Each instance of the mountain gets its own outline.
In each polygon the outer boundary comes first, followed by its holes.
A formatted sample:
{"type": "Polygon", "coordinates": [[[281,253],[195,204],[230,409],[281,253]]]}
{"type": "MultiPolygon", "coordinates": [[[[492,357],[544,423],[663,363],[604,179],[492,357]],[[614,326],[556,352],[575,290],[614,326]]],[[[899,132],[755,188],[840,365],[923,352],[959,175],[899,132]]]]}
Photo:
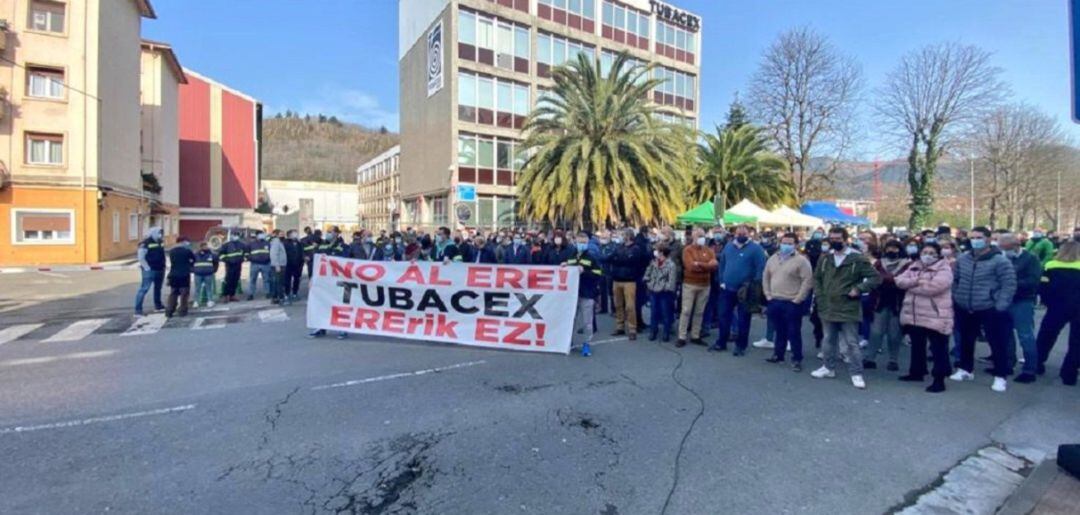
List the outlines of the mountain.
{"type": "Polygon", "coordinates": [[[309,115],[302,116],[288,113],[263,120],[262,178],[270,180],[301,180],[346,183],[356,183],[356,170],[361,164],[398,143],[400,135],[381,129],[372,129],[358,125],[339,121],[335,116],[309,115]]]}

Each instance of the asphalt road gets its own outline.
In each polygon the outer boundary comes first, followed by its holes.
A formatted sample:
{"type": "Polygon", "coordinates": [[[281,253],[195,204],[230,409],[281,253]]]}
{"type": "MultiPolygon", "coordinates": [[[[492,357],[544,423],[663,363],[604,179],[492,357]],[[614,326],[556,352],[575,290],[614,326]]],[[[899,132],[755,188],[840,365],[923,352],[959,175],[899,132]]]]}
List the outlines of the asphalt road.
{"type": "MultiPolygon", "coordinates": [[[[985,374],[972,383],[950,384],[946,394],[932,396],[884,371],[868,371],[869,390],[857,391],[844,379],[818,380],[763,361],[768,351],[753,350],[743,358],[648,342],[617,340],[597,344],[592,358],[524,354],[354,336],[346,340],[305,338],[302,305],[279,310],[263,301],[236,304],[148,328],[131,327],[135,272],[0,275],[0,342],[0,389],[0,513],[362,513],[519,514],[882,513],[906,504],[958,462],[986,445],[999,445],[1036,461],[1060,443],[1080,441],[1080,392],[1053,379],[1063,350],[1056,351],[1047,377],[1032,385],[1013,384],[1005,395],[991,392],[985,374]],[[94,320],[90,333],[68,327],[82,320],[94,320]]],[[[602,335],[610,320],[601,316],[602,335]]]]}

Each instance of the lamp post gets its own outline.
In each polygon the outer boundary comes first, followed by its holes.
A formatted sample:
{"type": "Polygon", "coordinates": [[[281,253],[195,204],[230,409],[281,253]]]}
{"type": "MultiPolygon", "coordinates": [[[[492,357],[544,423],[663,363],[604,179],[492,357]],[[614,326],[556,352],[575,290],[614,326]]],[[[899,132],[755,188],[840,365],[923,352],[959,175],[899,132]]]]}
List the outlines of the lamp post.
{"type": "Polygon", "coordinates": [[[975,227],[975,179],[974,168],[975,156],[973,152],[970,156],[969,164],[970,176],[970,208],[969,229],[975,227]]]}

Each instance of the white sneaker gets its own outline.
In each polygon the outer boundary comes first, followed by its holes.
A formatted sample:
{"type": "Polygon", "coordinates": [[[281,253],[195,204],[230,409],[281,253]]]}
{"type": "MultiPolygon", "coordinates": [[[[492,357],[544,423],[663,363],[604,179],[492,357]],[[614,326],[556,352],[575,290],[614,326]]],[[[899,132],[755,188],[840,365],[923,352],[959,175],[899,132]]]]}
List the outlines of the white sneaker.
{"type": "Polygon", "coordinates": [[[975,379],[975,375],[962,369],[957,369],[955,373],[950,376],[951,380],[959,382],[968,381],[972,381],[975,379]]]}
{"type": "Polygon", "coordinates": [[[199,308],[200,306],[199,302],[194,302],[192,305],[193,308],[199,308]]]}
{"type": "Polygon", "coordinates": [[[992,385],[991,389],[996,392],[1005,392],[1007,388],[1007,382],[1005,378],[1001,377],[995,377],[992,385]]]}
{"type": "Polygon", "coordinates": [[[215,306],[215,302],[213,301],[208,301],[206,305],[206,306],[211,308],[215,306]]]}
{"type": "Polygon", "coordinates": [[[866,348],[868,345],[868,341],[864,339],[862,340],[860,340],[858,344],[860,348],[866,348]]]}
{"type": "Polygon", "coordinates": [[[763,349],[774,349],[774,343],[764,338],[754,342],[752,344],[753,347],[763,349]]]}
{"type": "Polygon", "coordinates": [[[856,389],[865,389],[866,385],[865,381],[862,375],[855,375],[851,376],[852,383],[856,389]]]}
{"type": "Polygon", "coordinates": [[[815,378],[834,378],[836,374],[831,370],[824,366],[811,372],[811,376],[815,378]]]}

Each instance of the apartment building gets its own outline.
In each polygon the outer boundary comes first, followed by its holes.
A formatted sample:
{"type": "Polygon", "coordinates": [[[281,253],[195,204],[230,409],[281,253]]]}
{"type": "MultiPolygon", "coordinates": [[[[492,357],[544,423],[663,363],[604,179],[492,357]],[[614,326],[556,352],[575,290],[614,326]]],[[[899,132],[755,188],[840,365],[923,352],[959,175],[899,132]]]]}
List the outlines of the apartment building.
{"type": "Polygon", "coordinates": [[[357,181],[359,192],[358,215],[362,227],[372,230],[399,230],[398,223],[402,216],[400,198],[400,160],[401,148],[399,144],[369,160],[357,168],[357,181]]]}
{"type": "Polygon", "coordinates": [[[515,185],[525,157],[521,144],[523,124],[539,98],[552,86],[551,69],[583,53],[609,68],[616,55],[625,51],[634,61],[657,64],[654,76],[664,80],[651,96],[667,121],[697,127],[699,103],[698,82],[701,59],[701,21],[698,16],[657,0],[401,0],[399,15],[399,54],[401,117],[400,189],[403,224],[428,227],[443,226],[492,227],[518,224],[515,185]]]}
{"type": "MultiPolygon", "coordinates": [[[[178,96],[180,86],[187,83],[187,78],[171,46],[165,43],[143,40],[141,60],[141,124],[140,139],[141,167],[145,191],[149,200],[149,226],[162,227],[167,241],[171,242],[178,234],[180,209],[179,194],[178,96]]],[[[120,223],[114,213],[114,225],[120,223]]]]}
{"type": "Polygon", "coordinates": [[[151,199],[143,185],[140,146],[141,19],[156,17],[149,0],[0,0],[0,213],[0,264],[94,263],[133,254],[151,213],[151,199]]]}

